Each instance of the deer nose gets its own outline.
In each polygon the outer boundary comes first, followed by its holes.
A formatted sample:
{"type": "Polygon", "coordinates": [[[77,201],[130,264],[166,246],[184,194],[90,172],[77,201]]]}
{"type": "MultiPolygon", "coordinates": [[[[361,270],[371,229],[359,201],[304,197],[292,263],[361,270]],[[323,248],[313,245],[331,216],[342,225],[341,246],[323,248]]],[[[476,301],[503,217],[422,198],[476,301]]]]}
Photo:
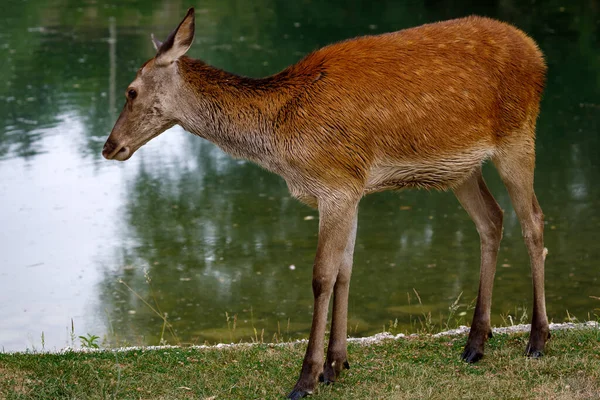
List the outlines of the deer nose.
{"type": "Polygon", "coordinates": [[[111,159],[115,152],[116,148],[117,147],[115,143],[109,139],[105,142],[102,152],[103,157],[107,159],[111,159]]]}
{"type": "Polygon", "coordinates": [[[113,141],[109,138],[106,142],[103,148],[102,153],[103,157],[107,159],[116,159],[121,161],[127,159],[129,155],[129,148],[113,141]]]}

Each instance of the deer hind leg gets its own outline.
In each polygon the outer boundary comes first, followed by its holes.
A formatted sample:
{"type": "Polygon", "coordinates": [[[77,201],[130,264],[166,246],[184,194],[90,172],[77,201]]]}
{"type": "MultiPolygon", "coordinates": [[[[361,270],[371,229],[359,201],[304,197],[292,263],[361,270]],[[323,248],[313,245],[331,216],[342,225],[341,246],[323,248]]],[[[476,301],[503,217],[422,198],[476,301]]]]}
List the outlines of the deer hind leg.
{"type": "Polygon", "coordinates": [[[490,315],[493,284],[496,268],[497,256],[502,235],[503,212],[489,191],[484,181],[480,166],[464,183],[454,189],[455,195],[474,222],[480,237],[481,251],[480,283],[478,296],[470,333],[462,357],[466,362],[476,362],[483,356],[485,343],[491,335],[490,315]]]}
{"type": "Polygon", "coordinates": [[[320,380],[326,383],[334,383],[342,370],[350,368],[347,358],[347,324],[348,304],[349,286],[351,275],[353,261],[353,257],[357,226],[357,215],[355,215],[352,231],[350,234],[336,280],[334,287],[334,293],[331,329],[324,370],[320,380]]]}
{"type": "Polygon", "coordinates": [[[534,143],[532,134],[528,134],[523,141],[505,144],[500,153],[493,159],[501,178],[507,189],[517,216],[520,222],[523,236],[529,255],[532,273],[534,303],[530,338],[526,350],[528,356],[537,357],[542,356],[546,342],[550,335],[545,305],[544,282],[544,265],[546,253],[543,242],[543,231],[544,227],[543,214],[536,197],[533,189],[535,159],[534,143]]]}

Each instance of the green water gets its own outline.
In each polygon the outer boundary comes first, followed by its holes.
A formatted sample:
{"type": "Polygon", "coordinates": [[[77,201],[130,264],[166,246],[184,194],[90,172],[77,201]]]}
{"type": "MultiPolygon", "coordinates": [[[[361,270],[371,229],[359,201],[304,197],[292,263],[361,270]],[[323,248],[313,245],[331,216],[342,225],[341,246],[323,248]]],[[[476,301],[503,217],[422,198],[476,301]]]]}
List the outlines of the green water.
{"type": "MultiPolygon", "coordinates": [[[[209,143],[175,128],[155,139],[124,164],[101,159],[100,150],[123,103],[123,92],[141,64],[154,54],[149,33],[165,38],[191,4],[197,8],[196,39],[190,55],[232,72],[256,77],[275,73],[313,49],[352,36],[396,30],[438,20],[478,13],[508,21],[533,35],[548,58],[549,76],[538,127],[536,191],[546,217],[548,315],[558,323],[568,314],[584,320],[600,310],[600,279],[598,236],[600,232],[600,185],[594,184],[600,168],[600,8],[596,1],[565,2],[475,1],[329,1],[313,2],[208,0],[195,2],[137,1],[4,0],[0,21],[0,286],[0,346],[6,350],[41,349],[43,331],[45,348],[60,348],[71,343],[71,319],[76,335],[97,334],[112,343],[158,344],[163,321],[120,281],[125,282],[153,307],[168,315],[178,339],[165,332],[168,342],[199,343],[248,339],[264,329],[264,339],[306,337],[312,312],[311,272],[318,224],[317,213],[290,198],[283,180],[247,162],[234,160],[209,143]]],[[[408,192],[375,194],[362,200],[350,300],[349,329],[351,336],[371,335],[396,318],[402,330],[414,329],[416,320],[430,311],[434,321],[447,320],[448,308],[462,292],[456,317],[469,324],[478,283],[479,241],[474,226],[451,193],[408,192]]],[[[527,253],[507,195],[492,167],[484,170],[491,190],[507,213],[494,293],[493,324],[500,324],[530,312],[532,297],[527,253]]]]}

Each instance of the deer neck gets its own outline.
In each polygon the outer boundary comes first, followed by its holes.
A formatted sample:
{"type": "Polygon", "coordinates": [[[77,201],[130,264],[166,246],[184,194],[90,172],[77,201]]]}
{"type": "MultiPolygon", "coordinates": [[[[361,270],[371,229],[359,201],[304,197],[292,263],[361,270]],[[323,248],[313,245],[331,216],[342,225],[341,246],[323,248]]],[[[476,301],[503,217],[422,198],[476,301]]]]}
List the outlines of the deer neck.
{"type": "Polygon", "coordinates": [[[238,76],[210,66],[201,61],[183,57],[178,61],[178,69],[181,80],[181,98],[176,101],[177,107],[176,114],[178,122],[185,129],[214,143],[235,157],[250,159],[266,167],[274,151],[274,121],[286,94],[281,89],[285,82],[274,83],[273,78],[255,79],[238,76]]]}

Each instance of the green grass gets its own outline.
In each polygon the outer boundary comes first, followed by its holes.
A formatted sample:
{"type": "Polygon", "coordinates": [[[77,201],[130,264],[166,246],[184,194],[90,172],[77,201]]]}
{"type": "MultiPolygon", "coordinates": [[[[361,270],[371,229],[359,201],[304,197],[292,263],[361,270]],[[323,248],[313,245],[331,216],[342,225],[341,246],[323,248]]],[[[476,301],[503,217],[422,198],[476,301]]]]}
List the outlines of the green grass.
{"type": "MultiPolygon", "coordinates": [[[[596,328],[553,331],[545,357],[534,360],[522,356],[528,338],[526,334],[496,334],[488,343],[486,355],[477,365],[464,364],[459,358],[466,336],[449,337],[415,336],[368,345],[349,344],[350,368],[335,385],[318,387],[313,399],[407,399],[421,398],[444,399],[495,399],[499,398],[580,399],[600,398],[600,330],[596,328]]],[[[294,384],[299,372],[305,343],[284,345],[261,344],[228,348],[183,348],[118,352],[107,351],[90,353],[72,352],[61,354],[0,354],[0,397],[10,399],[97,399],[101,398],[204,399],[271,399],[284,397],[294,384]]]]}

